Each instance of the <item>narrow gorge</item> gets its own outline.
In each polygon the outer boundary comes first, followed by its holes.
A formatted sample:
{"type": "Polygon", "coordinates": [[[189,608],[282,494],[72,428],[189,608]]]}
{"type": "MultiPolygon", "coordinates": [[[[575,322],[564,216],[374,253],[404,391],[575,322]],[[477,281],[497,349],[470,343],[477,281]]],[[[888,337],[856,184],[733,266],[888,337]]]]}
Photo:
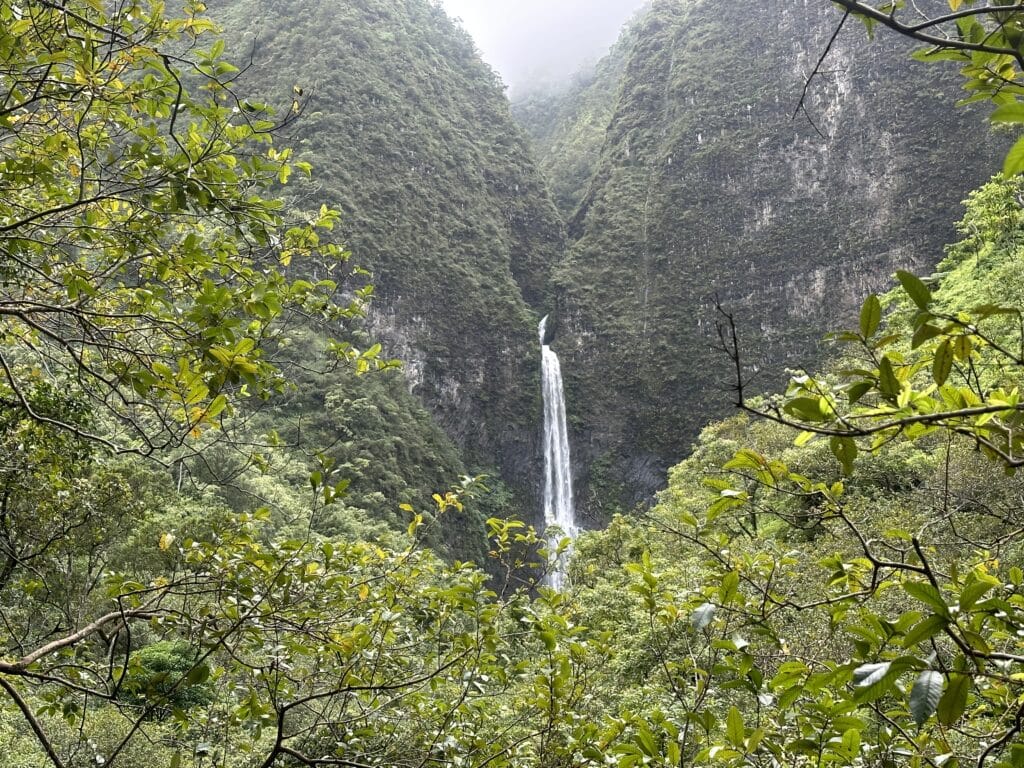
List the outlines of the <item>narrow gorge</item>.
{"type": "MultiPolygon", "coordinates": [[[[437,447],[415,452],[432,477],[486,474],[499,492],[469,526],[475,538],[492,507],[542,525],[546,482],[543,402],[536,394],[535,313],[550,306],[559,326],[551,348],[562,360],[567,403],[565,431],[574,454],[576,526],[601,527],[616,513],[650,503],[673,464],[688,455],[704,424],[732,409],[728,363],[715,351],[716,295],[738,319],[744,348],[759,368],[758,388],[778,388],[787,367],[812,365],[828,353],[821,340],[825,314],[852,315],[863,292],[883,284],[895,268],[927,268],[937,262],[962,198],[996,163],[1005,141],[989,134],[975,111],[949,109],[956,87],[935,68],[915,66],[905,47],[888,36],[871,41],[851,23],[833,42],[826,68],[808,87],[803,112],[793,114],[806,79],[836,27],[830,8],[777,2],[723,9],[709,0],[655,0],[629,25],[607,57],[563,89],[520,95],[512,106],[464,31],[428,0],[357,0],[350,2],[216,0],[232,38],[252,42],[252,63],[244,78],[269,98],[288,98],[297,83],[312,93],[296,128],[298,151],[314,165],[320,190],[343,211],[339,235],[371,275],[376,292],[360,339],[381,341],[382,355],[401,359],[408,397],[379,400],[371,388],[360,399],[359,412],[385,419],[423,408],[407,441],[437,447]],[[765,40],[755,63],[750,60],[750,40],[765,40]]],[[[348,426],[362,461],[399,451],[348,426]]],[[[362,506],[375,516],[386,513],[370,497],[362,506]]]]}

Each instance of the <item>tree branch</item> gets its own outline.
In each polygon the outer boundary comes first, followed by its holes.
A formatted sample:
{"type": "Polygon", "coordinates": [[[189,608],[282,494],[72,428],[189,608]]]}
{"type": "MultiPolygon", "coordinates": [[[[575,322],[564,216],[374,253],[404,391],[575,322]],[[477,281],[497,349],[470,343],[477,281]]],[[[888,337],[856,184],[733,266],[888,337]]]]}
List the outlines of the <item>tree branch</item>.
{"type": "Polygon", "coordinates": [[[13,685],[2,677],[0,677],[0,686],[16,704],[28,723],[33,732],[49,758],[56,768],[66,768],[64,763],[56,752],[45,731],[27,703],[20,695],[13,685]]]}
{"type": "Polygon", "coordinates": [[[14,662],[0,662],[0,673],[18,675],[24,673],[27,668],[44,657],[62,649],[74,645],[89,636],[101,630],[110,623],[120,620],[149,619],[158,616],[156,612],[141,609],[133,611],[115,611],[102,616],[76,632],[53,641],[14,662]]]}

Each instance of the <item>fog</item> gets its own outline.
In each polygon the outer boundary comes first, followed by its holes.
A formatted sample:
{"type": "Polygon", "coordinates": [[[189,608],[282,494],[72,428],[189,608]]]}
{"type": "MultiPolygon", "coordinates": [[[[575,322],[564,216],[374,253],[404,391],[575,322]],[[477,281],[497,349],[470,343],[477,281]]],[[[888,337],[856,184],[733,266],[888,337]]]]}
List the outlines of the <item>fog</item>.
{"type": "Polygon", "coordinates": [[[513,95],[530,90],[532,86],[551,84],[567,79],[584,65],[597,60],[617,38],[622,26],[646,0],[441,0],[450,16],[461,18],[464,27],[473,37],[485,60],[499,73],[513,95]]]}

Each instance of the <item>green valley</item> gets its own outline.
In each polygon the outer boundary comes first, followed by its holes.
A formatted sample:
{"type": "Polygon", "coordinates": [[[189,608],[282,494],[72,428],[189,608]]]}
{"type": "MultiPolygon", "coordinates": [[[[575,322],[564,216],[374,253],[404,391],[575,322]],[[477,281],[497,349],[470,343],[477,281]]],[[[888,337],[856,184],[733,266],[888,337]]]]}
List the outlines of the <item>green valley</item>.
{"type": "Polygon", "coordinates": [[[637,12],[605,57],[562,86],[516,87],[514,104],[470,35],[436,0],[0,1],[0,762],[7,768],[641,768],[868,768],[1019,768],[1024,762],[1024,306],[1024,46],[1024,6],[1010,2],[768,2],[743,6],[700,0],[654,0],[637,12]]]}

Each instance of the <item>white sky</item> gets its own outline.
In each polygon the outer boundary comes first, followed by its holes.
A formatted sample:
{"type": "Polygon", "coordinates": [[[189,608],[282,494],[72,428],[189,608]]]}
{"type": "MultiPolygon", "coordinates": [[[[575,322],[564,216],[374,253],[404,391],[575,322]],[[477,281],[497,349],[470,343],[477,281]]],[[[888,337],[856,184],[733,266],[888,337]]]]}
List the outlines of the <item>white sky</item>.
{"type": "Polygon", "coordinates": [[[535,80],[565,78],[574,73],[583,63],[599,58],[617,38],[620,28],[646,0],[442,0],[449,15],[461,18],[466,29],[473,37],[485,60],[498,71],[513,92],[535,80]]]}

